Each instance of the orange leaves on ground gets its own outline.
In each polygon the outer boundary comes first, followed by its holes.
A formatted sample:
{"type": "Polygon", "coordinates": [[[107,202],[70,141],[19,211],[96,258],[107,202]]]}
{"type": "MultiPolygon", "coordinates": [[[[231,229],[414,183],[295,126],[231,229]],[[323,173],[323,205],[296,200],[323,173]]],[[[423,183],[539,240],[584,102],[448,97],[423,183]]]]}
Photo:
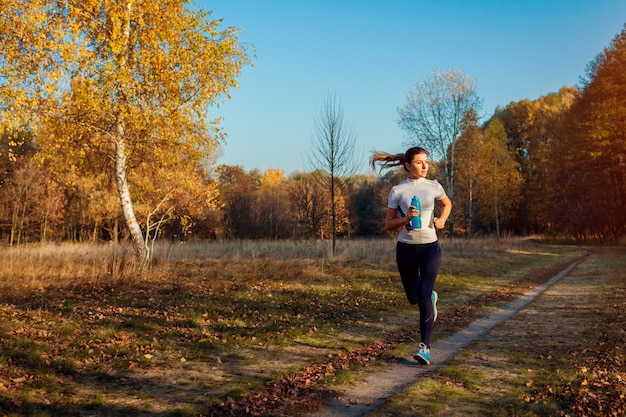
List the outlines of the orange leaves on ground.
{"type": "Polygon", "coordinates": [[[626,332],[622,326],[626,321],[626,302],[619,305],[606,306],[616,314],[611,315],[614,321],[613,331],[603,336],[599,344],[582,352],[575,352],[571,353],[582,363],[576,364],[576,380],[566,386],[564,390],[556,395],[569,405],[569,409],[582,416],[626,416],[626,352],[624,348],[626,344],[626,332]]]}
{"type": "Polygon", "coordinates": [[[612,351],[606,352],[599,351],[590,368],[581,365],[578,370],[578,380],[569,385],[563,394],[564,398],[570,402],[572,410],[583,415],[619,416],[626,415],[626,366],[623,349],[617,348],[612,351]]]}

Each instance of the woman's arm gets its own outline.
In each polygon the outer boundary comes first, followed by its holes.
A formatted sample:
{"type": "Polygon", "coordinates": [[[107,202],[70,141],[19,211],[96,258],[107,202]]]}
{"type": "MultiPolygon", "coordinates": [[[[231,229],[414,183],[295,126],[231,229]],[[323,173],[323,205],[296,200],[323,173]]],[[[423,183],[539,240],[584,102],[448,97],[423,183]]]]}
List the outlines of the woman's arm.
{"type": "Polygon", "coordinates": [[[451,200],[447,196],[438,201],[442,204],[442,211],[440,217],[434,217],[434,224],[437,229],[441,229],[444,228],[446,222],[451,212],[452,206],[451,200]]]}
{"type": "Polygon", "coordinates": [[[391,208],[387,208],[387,213],[385,221],[385,231],[395,231],[406,225],[410,222],[410,216],[408,215],[404,217],[397,217],[398,210],[391,208]]]}

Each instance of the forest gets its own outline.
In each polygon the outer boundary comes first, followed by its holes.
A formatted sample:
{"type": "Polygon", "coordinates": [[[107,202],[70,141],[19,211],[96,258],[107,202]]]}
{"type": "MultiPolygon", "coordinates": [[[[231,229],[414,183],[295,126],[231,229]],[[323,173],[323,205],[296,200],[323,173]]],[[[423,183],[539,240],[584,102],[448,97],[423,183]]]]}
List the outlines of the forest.
{"type": "MultiPolygon", "coordinates": [[[[30,28],[12,21],[14,32],[1,34],[0,97],[0,242],[10,246],[46,241],[118,241],[132,239],[135,227],[145,239],[328,239],[334,232],[341,237],[382,236],[387,197],[390,187],[404,178],[403,170],[344,176],[333,181],[334,193],[329,190],[329,173],[324,169],[286,174],[279,169],[245,171],[240,166],[220,165],[214,154],[223,134],[205,115],[207,105],[236,85],[235,78],[249,62],[248,52],[237,41],[237,33],[230,28],[220,32],[205,15],[192,17],[206,26],[196,25],[197,31],[183,29],[189,16],[184,10],[173,10],[167,20],[179,30],[167,32],[156,20],[145,31],[129,25],[126,31],[77,17],[54,51],[41,33],[57,33],[75,10],[49,19],[49,25],[30,28]],[[162,42],[172,51],[203,35],[205,48],[164,56],[162,42]],[[15,33],[33,41],[22,55],[16,52],[15,33]],[[131,51],[117,47],[124,42],[133,42],[142,53],[131,51]],[[206,65],[197,67],[197,54],[207,54],[206,65]],[[80,42],[93,33],[109,33],[110,37],[94,35],[93,42],[80,42]],[[332,208],[336,209],[336,223],[331,220],[332,208]],[[69,57],[81,57],[78,64],[69,57]]],[[[626,236],[626,27],[590,62],[578,86],[564,86],[537,99],[512,102],[497,108],[485,122],[479,124],[474,110],[464,112],[459,133],[445,150],[455,157],[433,161],[429,175],[447,186],[449,171],[454,168],[453,212],[447,233],[459,236],[492,235],[539,235],[553,238],[615,242],[626,236]]],[[[111,16],[129,16],[127,10],[110,10],[111,16]]],[[[143,11],[146,22],[152,11],[143,11]]],[[[91,1],[80,6],[87,10],[91,1]]]]}

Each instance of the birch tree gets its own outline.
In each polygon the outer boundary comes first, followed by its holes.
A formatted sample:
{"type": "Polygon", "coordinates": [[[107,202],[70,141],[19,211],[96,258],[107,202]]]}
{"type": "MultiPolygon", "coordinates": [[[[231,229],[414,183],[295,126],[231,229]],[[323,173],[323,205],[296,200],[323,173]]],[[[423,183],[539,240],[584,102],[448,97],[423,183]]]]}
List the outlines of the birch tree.
{"type": "Polygon", "coordinates": [[[12,127],[26,126],[36,134],[42,161],[63,154],[65,165],[77,164],[86,153],[97,153],[109,161],[107,168],[113,172],[123,216],[138,255],[145,261],[149,256],[149,249],[134,209],[132,186],[136,180],[133,169],[142,162],[181,173],[211,155],[223,137],[216,120],[210,120],[209,108],[225,97],[229,89],[237,86],[236,77],[250,61],[245,48],[237,42],[238,31],[230,27],[221,28],[221,20],[211,20],[209,12],[190,7],[186,0],[157,1],[137,0],[0,0],[0,120],[12,127]],[[54,130],[54,136],[40,133],[54,130]]]}
{"type": "MultiPolygon", "coordinates": [[[[454,184],[456,160],[455,149],[456,142],[461,134],[462,122],[466,113],[472,109],[478,115],[482,106],[482,101],[476,93],[475,81],[461,72],[453,69],[447,72],[437,70],[416,84],[414,89],[407,94],[405,106],[398,108],[398,126],[408,134],[410,146],[418,145],[426,148],[436,158],[444,162],[443,172],[446,180],[446,190],[449,197],[454,200],[454,184]]],[[[452,217],[449,222],[450,231],[453,232],[453,221],[452,217]]]]}

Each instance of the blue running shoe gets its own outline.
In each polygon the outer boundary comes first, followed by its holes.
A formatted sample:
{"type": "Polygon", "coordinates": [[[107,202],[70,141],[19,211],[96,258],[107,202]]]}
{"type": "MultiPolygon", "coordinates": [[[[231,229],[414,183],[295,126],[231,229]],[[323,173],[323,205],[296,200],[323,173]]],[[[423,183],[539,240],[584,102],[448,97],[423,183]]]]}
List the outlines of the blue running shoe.
{"type": "Polygon", "coordinates": [[[420,343],[419,346],[419,350],[413,354],[413,358],[418,362],[421,364],[426,365],[430,364],[430,350],[424,343],[420,343]]]}
{"type": "Polygon", "coordinates": [[[438,293],[435,291],[434,290],[431,294],[431,298],[433,310],[433,321],[436,321],[438,316],[437,305],[438,297],[438,293]]]}

